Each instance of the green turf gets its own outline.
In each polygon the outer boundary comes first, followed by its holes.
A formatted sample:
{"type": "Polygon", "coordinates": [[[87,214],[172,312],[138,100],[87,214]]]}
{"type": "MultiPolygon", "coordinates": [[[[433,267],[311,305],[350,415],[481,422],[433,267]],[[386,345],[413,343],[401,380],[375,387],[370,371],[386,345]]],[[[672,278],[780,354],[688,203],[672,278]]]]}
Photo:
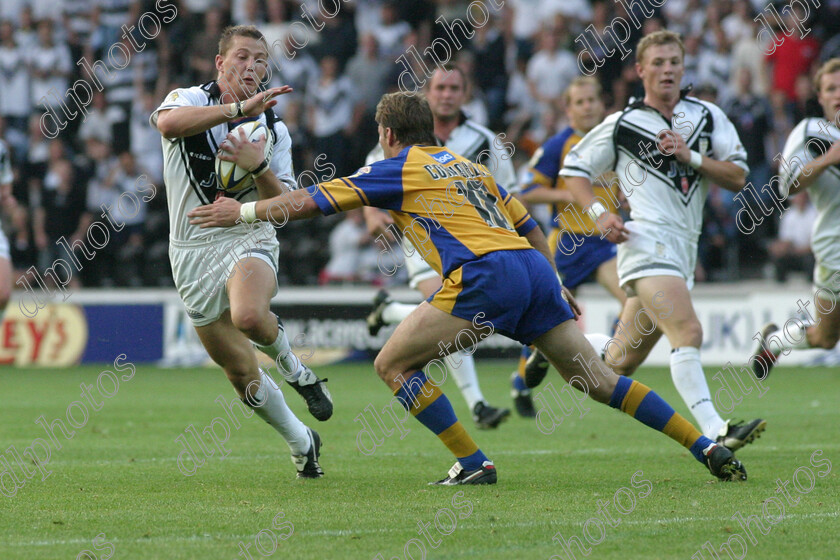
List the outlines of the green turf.
{"type": "MultiPolygon", "coordinates": [[[[0,496],[0,559],[76,558],[86,548],[102,560],[113,543],[114,558],[209,559],[248,558],[239,554],[239,542],[250,543],[282,511],[294,530],[271,556],[284,559],[403,558],[406,542],[418,537],[418,522],[428,523],[436,549],[426,544],[426,558],[501,559],[567,559],[552,536],[582,537],[585,525],[592,540],[600,538],[599,525],[586,520],[598,516],[598,501],[617,497],[626,511],[636,498],[635,510],[623,516],[607,506],[620,525],[605,528],[605,539],[590,551],[589,558],[691,558],[707,540],[717,549],[734,534],[746,536],[732,515],[762,515],[762,502],[777,495],[775,479],[790,480],[800,466],[799,480],[807,490],[808,473],[825,474],[829,466],[808,464],[813,451],[821,450],[832,465],[827,477],[815,476],[815,487],[805,495],[788,486],[796,505],[785,504],[785,516],[763,536],[754,522],[755,545],[747,539],[748,559],[838,558],[840,541],[840,409],[840,370],[777,368],[764,395],[748,394],[731,416],[768,418],[769,426],[762,439],[738,453],[750,472],[747,484],[719,483],[680,446],[612,409],[594,404],[585,418],[568,418],[549,436],[540,432],[533,421],[513,417],[496,432],[474,430],[460,395],[448,382],[445,388],[466,426],[500,470],[497,486],[465,488],[459,499],[454,488],[427,487],[426,482],[443,476],[454,461],[442,445],[412,418],[405,425],[412,431],[402,440],[394,433],[369,457],[355,447],[360,424],[352,420],[370,403],[381,410],[390,397],[368,364],[321,367],[317,373],[328,377],[336,405],[334,417],[326,424],[313,421],[294,392],[285,390],[292,408],[323,435],[323,480],[296,481],[285,443],[261,421],[249,419],[230,435],[228,458],[210,457],[193,477],[181,475],[175,459],[181,447],[173,441],[190,423],[200,429],[224,413],[214,398],[234,394],[219,370],[161,370],[143,367],[68,441],[61,438],[62,449],[53,449],[47,480],[36,474],[12,497],[0,496]],[[446,509],[460,516],[451,535],[439,535],[434,525],[436,512],[445,531],[452,528],[446,509]],[[93,538],[104,533],[98,553],[92,545],[93,538]]],[[[4,370],[0,376],[3,398],[0,410],[0,450],[13,445],[19,452],[46,433],[33,420],[63,417],[68,404],[80,398],[79,383],[94,383],[103,366],[64,370],[4,370]]],[[[509,404],[508,374],[512,363],[479,363],[483,389],[493,404],[509,404]]],[[[686,413],[665,369],[642,368],[637,376],[686,413]]],[[[262,544],[270,551],[270,533],[264,533],[262,544]]],[[[408,548],[415,560],[422,558],[419,548],[408,548]]],[[[250,557],[264,558],[252,544],[250,557]]],[[[9,489],[10,476],[0,478],[9,489]]]]}

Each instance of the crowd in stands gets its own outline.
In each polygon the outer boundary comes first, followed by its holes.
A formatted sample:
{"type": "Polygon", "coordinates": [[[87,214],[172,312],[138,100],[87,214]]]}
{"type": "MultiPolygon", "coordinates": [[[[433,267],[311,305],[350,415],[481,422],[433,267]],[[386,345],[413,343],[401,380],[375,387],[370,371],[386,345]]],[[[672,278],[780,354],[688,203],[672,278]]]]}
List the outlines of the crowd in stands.
{"type": "MultiPolygon", "coordinates": [[[[719,103],[735,125],[749,154],[749,181],[760,188],[778,172],[776,157],[792,127],[804,116],[819,114],[810,80],[816,65],[840,53],[840,3],[809,3],[808,35],[801,37],[791,13],[778,8],[782,22],[767,17],[782,41],[770,55],[765,54],[772,36],[753,20],[767,6],[763,0],[668,0],[659,8],[625,0],[436,0],[4,0],[0,5],[0,137],[12,147],[18,208],[13,216],[4,217],[16,270],[47,267],[57,255],[57,239],[77,240],[120,194],[134,189],[137,177],[145,174],[154,185],[163,186],[160,136],[148,123],[148,117],[170,90],[213,80],[219,32],[228,24],[255,24],[273,47],[270,85],[290,84],[295,90],[275,108],[292,133],[294,166],[304,185],[330,174],[314,162],[323,153],[337,176],[354,172],[377,142],[374,108],[382,93],[397,88],[407,60],[419,82],[424,68],[412,54],[432,48],[440,60],[448,55],[471,76],[473,87],[465,112],[516,145],[515,162],[520,170],[543,141],[566,125],[561,94],[591,53],[581,54],[583,32],[605,63],[598,70],[609,112],[621,109],[642,90],[630,55],[607,54],[622,47],[605,30],[616,17],[640,23],[624,46],[631,51],[642,35],[663,27],[682,33],[687,48],[685,85],[694,84],[694,94],[719,103]],[[101,82],[84,111],[72,118],[65,92],[80,80],[96,85],[87,69],[97,61],[103,61],[93,72],[101,82]],[[65,116],[66,127],[55,137],[42,116],[49,112],[65,116]],[[142,37],[138,23],[148,12],[164,23],[156,31],[148,16],[142,37]]],[[[79,275],[84,286],[169,286],[165,188],[135,215],[121,217],[126,225],[79,275]]],[[[697,280],[731,280],[760,275],[767,260],[784,263],[772,248],[780,220],[778,212],[750,236],[738,231],[734,219],[740,203],[727,191],[713,186],[707,201],[697,280]]],[[[312,284],[319,280],[372,282],[370,257],[359,258],[359,271],[323,274],[332,246],[345,252],[344,244],[330,241],[330,230],[342,223],[338,217],[287,225],[281,232],[281,284],[312,284]]],[[[369,244],[354,216],[347,219],[355,223],[338,226],[360,233],[352,239],[356,246],[369,244]]],[[[426,54],[425,65],[434,69],[434,61],[426,54]]]]}

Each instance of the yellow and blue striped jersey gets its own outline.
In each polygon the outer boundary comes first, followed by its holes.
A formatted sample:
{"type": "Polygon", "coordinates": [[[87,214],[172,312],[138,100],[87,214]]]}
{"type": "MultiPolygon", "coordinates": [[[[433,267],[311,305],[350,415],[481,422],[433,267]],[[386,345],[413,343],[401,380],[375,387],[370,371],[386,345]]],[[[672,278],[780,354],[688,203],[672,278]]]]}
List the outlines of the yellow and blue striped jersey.
{"type": "MultiPolygon", "coordinates": [[[[572,127],[567,128],[548,139],[535,153],[531,159],[522,194],[541,186],[549,188],[566,189],[564,179],[558,175],[568,153],[583,138],[572,127]]],[[[562,227],[571,232],[586,235],[598,230],[593,221],[578,204],[564,202],[551,204],[553,229],[557,230],[562,227]],[[566,210],[569,204],[573,205],[571,209],[566,210]]],[[[617,213],[617,207],[615,203],[618,199],[619,184],[605,173],[593,186],[595,196],[601,199],[610,212],[617,213]]]]}
{"type": "Polygon", "coordinates": [[[467,262],[495,251],[528,249],[532,245],[523,237],[537,225],[522,204],[496,183],[487,168],[439,146],[408,146],[396,156],[361,168],[353,175],[312,186],[308,190],[325,216],[363,206],[371,206],[389,210],[400,232],[408,237],[429,265],[444,277],[467,262]]]}

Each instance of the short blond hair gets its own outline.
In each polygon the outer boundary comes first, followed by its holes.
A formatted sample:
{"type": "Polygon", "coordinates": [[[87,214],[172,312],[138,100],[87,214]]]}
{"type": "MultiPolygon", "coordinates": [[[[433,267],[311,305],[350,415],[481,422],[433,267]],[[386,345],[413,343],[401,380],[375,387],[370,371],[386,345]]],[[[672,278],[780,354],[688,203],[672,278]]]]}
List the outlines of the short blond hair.
{"type": "Polygon", "coordinates": [[[602,92],[602,88],[599,80],[592,76],[578,76],[571,82],[563,94],[563,102],[568,106],[571,102],[571,89],[574,87],[581,87],[587,85],[592,85],[595,89],[595,95],[600,98],[602,92]]]}
{"type": "Polygon", "coordinates": [[[666,30],[659,30],[644,36],[639,42],[636,48],[636,63],[642,63],[645,51],[652,46],[658,46],[662,45],[675,44],[680,48],[683,59],[685,56],[685,47],[680,35],[674,32],[666,30]]]}
{"type": "Polygon", "coordinates": [[[840,71],[840,58],[832,58],[827,61],[819,68],[814,77],[813,85],[816,92],[819,93],[821,88],[821,80],[824,74],[831,74],[840,71]]]}
{"type": "Polygon", "coordinates": [[[383,94],[376,107],[375,120],[381,126],[392,130],[398,142],[405,146],[418,144],[431,145],[435,144],[433,115],[426,99],[420,95],[413,95],[401,92],[383,94]]]}
{"type": "Polygon", "coordinates": [[[218,55],[225,56],[231,45],[234,37],[239,36],[252,38],[262,42],[267,46],[267,42],[264,36],[255,25],[237,25],[235,26],[229,26],[223,29],[219,42],[218,51],[218,55]]]}

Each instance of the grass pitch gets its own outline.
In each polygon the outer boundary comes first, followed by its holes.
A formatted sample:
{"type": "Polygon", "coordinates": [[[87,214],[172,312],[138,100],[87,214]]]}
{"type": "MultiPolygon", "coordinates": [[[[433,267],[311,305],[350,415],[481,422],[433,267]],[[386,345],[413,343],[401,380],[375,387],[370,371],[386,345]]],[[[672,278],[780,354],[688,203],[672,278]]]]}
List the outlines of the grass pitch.
{"type": "MultiPolygon", "coordinates": [[[[762,438],[737,454],[749,470],[747,484],[719,483],[679,445],[610,408],[593,404],[585,418],[568,417],[551,435],[542,434],[534,422],[513,416],[496,431],[475,430],[459,392],[449,381],[443,388],[480,447],[498,464],[499,484],[490,487],[430,488],[425,483],[444,476],[453,461],[439,441],[412,418],[404,425],[412,431],[402,440],[395,431],[368,457],[357,450],[358,416],[369,403],[381,411],[391,398],[368,364],[317,367],[320,377],[329,377],[336,410],[332,420],[320,424],[308,415],[301,399],[291,390],[284,391],[291,406],[324,440],[321,463],[327,475],[319,480],[296,480],[285,443],[256,416],[231,432],[224,461],[217,450],[191,477],[180,473],[176,457],[182,448],[175,440],[191,424],[200,431],[225,412],[213,399],[235,395],[221,372],[213,369],[160,370],[144,366],[83,423],[79,407],[70,410],[80,427],[69,441],[56,431],[61,450],[51,443],[50,475],[44,481],[31,460],[24,461],[35,474],[27,480],[8,450],[12,446],[19,452],[47,434],[34,420],[65,418],[67,406],[81,398],[80,382],[93,386],[104,366],[54,371],[30,369],[1,372],[0,447],[12,473],[0,473],[5,492],[22,483],[13,497],[0,496],[0,559],[98,558],[171,559],[280,558],[284,559],[423,558],[418,538],[428,559],[694,558],[716,560],[707,550],[713,547],[722,560],[731,557],[723,545],[729,541],[733,557],[764,559],[838,558],[840,541],[840,408],[840,370],[776,368],[762,397],[746,394],[731,416],[748,419],[762,415],[770,424],[762,438]],[[577,536],[585,550],[571,544],[572,557],[554,537],[559,533],[565,541],[577,536]],[[738,514],[751,520],[752,537],[738,524],[738,514]],[[788,498],[777,492],[777,479],[787,484],[788,498]]],[[[492,404],[510,406],[508,375],[514,363],[479,362],[482,389],[492,404]]],[[[637,376],[687,415],[665,368],[642,368],[637,376]]],[[[559,388],[559,377],[553,372],[549,378],[559,388]]]]}

